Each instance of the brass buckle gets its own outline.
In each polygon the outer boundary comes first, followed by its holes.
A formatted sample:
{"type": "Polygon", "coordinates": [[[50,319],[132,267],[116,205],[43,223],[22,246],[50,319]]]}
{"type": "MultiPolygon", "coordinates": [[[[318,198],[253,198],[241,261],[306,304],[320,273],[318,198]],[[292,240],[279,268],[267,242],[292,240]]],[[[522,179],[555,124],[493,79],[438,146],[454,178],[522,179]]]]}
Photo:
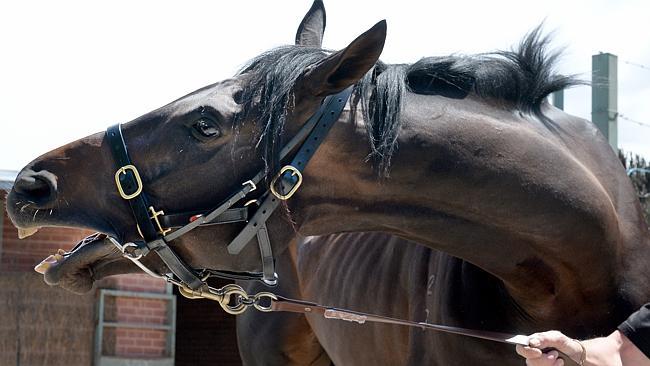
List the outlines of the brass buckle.
{"type": "MultiPolygon", "coordinates": [[[[172,230],[171,228],[163,228],[160,222],[158,217],[164,215],[164,211],[160,210],[161,211],[155,211],[154,207],[150,205],[149,210],[151,212],[152,216],[150,216],[150,219],[154,221],[158,231],[157,232],[163,236],[164,236],[172,230]]],[[[138,224],[136,224],[136,227],[139,234],[143,239],[145,237],[144,236],[138,224]]]]}
{"type": "Polygon", "coordinates": [[[161,211],[156,211],[153,206],[150,206],[149,209],[152,215],[150,218],[154,221],[158,229],[158,233],[159,233],[164,236],[172,230],[171,228],[163,228],[160,222],[158,217],[164,215],[164,211],[160,210],[161,211]]]}
{"type": "Polygon", "coordinates": [[[290,165],[285,165],[280,171],[273,179],[271,182],[270,189],[271,193],[279,199],[282,200],[286,200],[292,197],[298,189],[302,183],[303,179],[301,172],[295,167],[290,165]],[[288,193],[283,195],[276,191],[275,186],[278,179],[287,171],[291,171],[292,176],[297,176],[298,180],[288,193]]]}
{"type": "Polygon", "coordinates": [[[137,169],[134,165],[125,165],[117,170],[115,174],[115,180],[119,194],[123,199],[128,200],[132,199],[138,196],[142,192],[143,186],[139,173],[137,169]],[[122,174],[126,174],[129,170],[133,172],[136,182],[138,186],[135,192],[130,194],[126,194],[121,184],[119,179],[122,174]]]}

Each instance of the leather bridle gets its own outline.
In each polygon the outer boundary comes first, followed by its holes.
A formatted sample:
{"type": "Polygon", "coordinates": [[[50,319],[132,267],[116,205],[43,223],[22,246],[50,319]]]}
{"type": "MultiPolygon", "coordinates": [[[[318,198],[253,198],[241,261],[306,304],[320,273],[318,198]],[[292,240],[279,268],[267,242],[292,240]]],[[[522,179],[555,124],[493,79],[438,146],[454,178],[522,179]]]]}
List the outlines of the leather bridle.
{"type": "Polygon", "coordinates": [[[302,184],[302,172],[342,112],[352,91],[351,87],[337,94],[327,97],[318,109],[280,152],[281,161],[295,151],[292,161],[280,169],[267,190],[256,201],[260,206],[256,208],[240,202],[257,188],[267,174],[263,169],[211,211],[178,213],[169,215],[151,205],[146,195],[143,182],[136,167],[130,158],[120,124],[109,127],[105,133],[117,167],[115,181],[119,195],[128,202],[142,240],[122,244],[115,238],[109,237],[112,243],[122,251],[123,255],[151,275],[162,278],[181,287],[186,293],[201,294],[209,290],[206,281],[212,276],[238,280],[258,280],[269,286],[275,286],[278,280],[266,222],[278,207],[280,202],[289,199],[302,184]],[[196,270],[188,265],[170,248],[169,243],[200,226],[233,223],[246,221],[246,225],[228,245],[227,250],[232,255],[239,254],[253,238],[257,237],[262,263],[262,272],[238,272],[210,269],[196,270]],[[170,273],[158,274],[145,267],[139,260],[154,251],[166,265],[170,273]]]}

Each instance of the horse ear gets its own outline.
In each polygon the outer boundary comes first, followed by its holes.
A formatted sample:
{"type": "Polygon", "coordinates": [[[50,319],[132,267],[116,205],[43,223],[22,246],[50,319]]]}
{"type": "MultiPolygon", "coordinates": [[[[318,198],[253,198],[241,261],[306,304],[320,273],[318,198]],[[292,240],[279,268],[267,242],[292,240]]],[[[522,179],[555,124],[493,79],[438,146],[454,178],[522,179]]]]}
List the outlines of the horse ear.
{"type": "Polygon", "coordinates": [[[383,49],[386,36],[386,21],[382,20],[354,40],[345,48],[327,57],[305,71],[300,82],[302,91],[313,96],[321,97],[336,93],[355,83],[367,73],[376,63],[383,49]]]}
{"type": "Polygon", "coordinates": [[[316,47],[318,48],[322,47],[322,43],[326,22],[326,15],[324,5],[322,0],[315,0],[309,10],[304,17],[298,28],[295,39],[295,45],[316,47]]]}

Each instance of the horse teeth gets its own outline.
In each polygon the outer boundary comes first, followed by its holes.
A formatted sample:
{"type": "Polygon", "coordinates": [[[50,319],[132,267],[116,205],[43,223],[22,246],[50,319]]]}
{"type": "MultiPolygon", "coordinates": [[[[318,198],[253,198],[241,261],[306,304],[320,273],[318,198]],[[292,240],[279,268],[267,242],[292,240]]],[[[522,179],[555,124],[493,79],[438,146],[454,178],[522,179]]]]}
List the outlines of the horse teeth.
{"type": "Polygon", "coordinates": [[[29,228],[25,229],[19,228],[18,231],[18,237],[19,239],[23,239],[28,237],[36,233],[39,229],[40,228],[29,228]]]}

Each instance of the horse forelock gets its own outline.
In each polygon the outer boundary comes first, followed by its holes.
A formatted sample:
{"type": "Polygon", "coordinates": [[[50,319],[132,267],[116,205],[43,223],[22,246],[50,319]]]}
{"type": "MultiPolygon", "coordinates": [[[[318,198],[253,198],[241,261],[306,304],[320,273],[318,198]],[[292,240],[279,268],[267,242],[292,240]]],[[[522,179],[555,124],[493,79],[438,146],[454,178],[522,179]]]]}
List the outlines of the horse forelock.
{"type": "MultiPolygon", "coordinates": [[[[472,92],[481,98],[506,101],[506,105],[525,113],[533,114],[544,122],[551,122],[542,112],[543,101],[550,93],[583,83],[573,76],[566,76],[555,73],[556,62],[562,51],[549,51],[550,35],[543,36],[541,24],[527,34],[514,50],[471,55],[455,55],[424,58],[413,64],[388,65],[380,61],[356,84],[352,104],[353,108],[361,107],[370,144],[370,155],[380,176],[388,176],[391,158],[396,149],[404,93],[408,91],[416,94],[439,95],[450,98],[463,99],[472,92]]],[[[248,79],[241,96],[243,106],[241,118],[253,117],[259,123],[259,133],[256,138],[266,164],[267,175],[279,169],[279,151],[284,143],[282,139],[287,113],[294,106],[293,90],[296,82],[306,69],[326,57],[329,52],[322,49],[302,46],[282,46],[266,52],[249,61],[237,74],[248,79]]]]}

